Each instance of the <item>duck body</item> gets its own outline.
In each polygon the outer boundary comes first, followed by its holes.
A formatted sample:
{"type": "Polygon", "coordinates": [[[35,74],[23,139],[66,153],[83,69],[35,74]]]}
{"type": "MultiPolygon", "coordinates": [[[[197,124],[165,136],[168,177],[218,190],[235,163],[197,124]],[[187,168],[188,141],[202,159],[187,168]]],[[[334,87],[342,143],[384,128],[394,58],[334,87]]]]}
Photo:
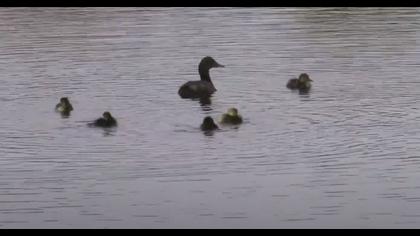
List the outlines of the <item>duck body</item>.
{"type": "Polygon", "coordinates": [[[230,108],[227,113],[223,114],[221,119],[220,123],[225,124],[230,124],[234,125],[241,124],[243,121],[242,117],[238,113],[237,109],[235,108],[230,108]]]}
{"type": "Polygon", "coordinates": [[[205,98],[209,97],[216,91],[217,91],[212,82],[204,81],[190,81],[181,86],[178,92],[181,98],[205,98]]]}
{"type": "Polygon", "coordinates": [[[70,103],[67,97],[64,97],[60,99],[60,103],[59,103],[55,106],[55,110],[58,112],[63,113],[69,113],[73,110],[73,106],[70,103]]]}
{"type": "Polygon", "coordinates": [[[298,79],[296,78],[292,78],[294,79],[290,79],[287,84],[287,88],[292,89],[298,89],[299,87],[298,79]]]}
{"type": "Polygon", "coordinates": [[[113,116],[108,112],[104,112],[103,115],[104,116],[100,118],[95,120],[94,122],[89,124],[91,126],[99,127],[103,127],[105,128],[117,126],[117,122],[113,116]]]}
{"type": "Polygon", "coordinates": [[[236,125],[237,124],[241,124],[243,121],[241,116],[233,116],[226,114],[225,113],[222,117],[221,123],[226,124],[232,124],[236,125]]]}
{"type": "Polygon", "coordinates": [[[112,127],[117,125],[116,121],[115,120],[103,119],[105,118],[100,118],[94,121],[94,126],[101,127],[112,127]]]}
{"type": "Polygon", "coordinates": [[[288,88],[294,90],[308,91],[311,87],[311,83],[312,81],[306,73],[304,73],[300,75],[299,78],[294,78],[289,80],[286,86],[288,88]]]}
{"type": "Polygon", "coordinates": [[[206,56],[202,59],[199,65],[199,72],[201,80],[197,81],[190,81],[185,83],[179,88],[178,93],[181,98],[204,98],[209,97],[216,91],[217,91],[210,78],[209,71],[211,68],[220,67],[225,67],[218,63],[211,57],[206,56]]]}
{"type": "Polygon", "coordinates": [[[200,127],[202,131],[212,131],[220,128],[215,124],[215,123],[213,119],[209,116],[208,116],[204,118],[203,122],[200,127]]]}

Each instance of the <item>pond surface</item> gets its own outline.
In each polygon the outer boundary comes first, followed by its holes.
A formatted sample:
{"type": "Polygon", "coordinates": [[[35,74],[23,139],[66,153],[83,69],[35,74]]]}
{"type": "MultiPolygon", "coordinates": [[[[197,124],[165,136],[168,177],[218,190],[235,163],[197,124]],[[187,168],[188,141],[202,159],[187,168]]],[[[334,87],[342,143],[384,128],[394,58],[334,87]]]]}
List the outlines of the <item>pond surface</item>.
{"type": "Polygon", "coordinates": [[[296,228],[373,228],[420,227],[420,8],[87,8],[2,8],[0,16],[0,228],[296,228]],[[212,69],[210,73],[217,91],[211,99],[211,105],[180,98],[177,93],[179,86],[187,81],[199,79],[198,64],[203,56],[211,56],[227,67],[212,69]],[[219,117],[230,107],[236,107],[245,119],[240,127],[225,127],[211,135],[206,135],[198,129],[205,116],[219,117]],[[286,88],[287,80],[306,72],[315,81],[309,94],[300,94],[286,88]],[[87,127],[86,123],[101,116],[108,109],[120,123],[117,128],[107,130],[87,127]],[[69,96],[74,109],[69,118],[63,118],[53,110],[62,96],[69,96]]]}

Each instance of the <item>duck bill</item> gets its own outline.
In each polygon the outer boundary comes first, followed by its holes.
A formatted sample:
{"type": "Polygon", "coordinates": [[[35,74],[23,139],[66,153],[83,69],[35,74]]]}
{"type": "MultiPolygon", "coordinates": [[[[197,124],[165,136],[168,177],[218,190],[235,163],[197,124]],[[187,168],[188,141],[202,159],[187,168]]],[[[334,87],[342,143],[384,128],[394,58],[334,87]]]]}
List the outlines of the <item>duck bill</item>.
{"type": "Polygon", "coordinates": [[[224,68],[225,66],[217,63],[215,66],[215,67],[219,67],[224,68]]]}

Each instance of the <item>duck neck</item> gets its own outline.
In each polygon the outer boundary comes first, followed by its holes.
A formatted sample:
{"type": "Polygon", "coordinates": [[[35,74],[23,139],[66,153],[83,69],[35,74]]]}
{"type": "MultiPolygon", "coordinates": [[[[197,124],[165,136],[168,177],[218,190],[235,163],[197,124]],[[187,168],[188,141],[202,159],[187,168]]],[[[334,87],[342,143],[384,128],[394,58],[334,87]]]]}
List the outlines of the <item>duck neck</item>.
{"type": "Polygon", "coordinates": [[[202,81],[206,81],[212,83],[211,78],[210,80],[209,69],[205,68],[204,68],[200,66],[199,69],[199,71],[200,77],[202,81]]]}

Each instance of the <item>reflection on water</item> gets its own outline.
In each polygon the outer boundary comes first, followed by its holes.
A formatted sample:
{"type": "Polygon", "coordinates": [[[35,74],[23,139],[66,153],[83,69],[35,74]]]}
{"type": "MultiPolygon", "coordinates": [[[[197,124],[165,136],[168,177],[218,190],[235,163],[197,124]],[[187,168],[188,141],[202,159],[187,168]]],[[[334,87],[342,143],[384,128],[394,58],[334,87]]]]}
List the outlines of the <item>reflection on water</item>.
{"type": "Polygon", "coordinates": [[[211,105],[212,101],[211,103],[211,97],[202,97],[204,98],[199,98],[199,102],[201,106],[203,111],[210,111],[212,110],[211,105]]]}
{"type": "Polygon", "coordinates": [[[203,134],[206,136],[213,136],[215,132],[218,132],[215,130],[207,130],[203,131],[203,134]]]}
{"type": "Polygon", "coordinates": [[[114,227],[243,227],[416,227],[420,224],[419,207],[420,129],[419,96],[420,50],[418,43],[420,16],[419,8],[104,8],[0,8],[1,53],[0,130],[0,228],[55,227],[109,228],[114,227]],[[181,99],[176,92],[185,81],[198,80],[197,63],[207,54],[229,66],[222,71],[212,70],[212,80],[217,90],[209,100],[181,99]],[[199,127],[205,116],[219,117],[230,107],[237,107],[245,119],[240,127],[220,126],[220,130],[207,136],[199,127]],[[287,80],[301,73],[308,73],[313,80],[311,91],[304,94],[286,88],[287,80]],[[107,109],[118,119],[119,127],[112,129],[89,128],[87,124],[107,109]],[[56,100],[64,96],[70,97],[75,110],[64,120],[53,111],[56,100]]]}
{"type": "Polygon", "coordinates": [[[211,105],[211,97],[201,97],[203,98],[199,98],[199,102],[201,106],[205,107],[211,105]]]}
{"type": "Polygon", "coordinates": [[[71,111],[62,111],[64,112],[59,112],[62,118],[65,119],[70,117],[71,113],[71,111]]]}

